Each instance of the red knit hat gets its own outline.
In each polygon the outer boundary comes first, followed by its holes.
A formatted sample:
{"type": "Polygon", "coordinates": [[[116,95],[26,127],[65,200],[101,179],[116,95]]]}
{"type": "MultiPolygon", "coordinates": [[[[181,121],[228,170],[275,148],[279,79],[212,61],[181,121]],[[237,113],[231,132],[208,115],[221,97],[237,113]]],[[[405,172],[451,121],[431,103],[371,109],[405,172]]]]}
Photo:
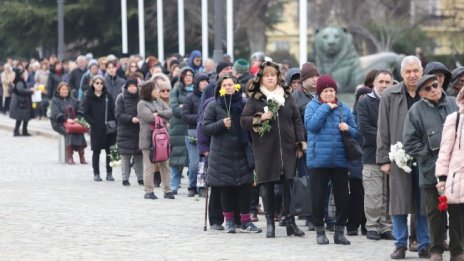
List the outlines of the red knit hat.
{"type": "Polygon", "coordinates": [[[316,92],[318,96],[321,94],[324,89],[329,88],[334,88],[337,93],[337,84],[333,78],[331,76],[327,75],[323,75],[319,77],[316,84],[316,92]]]}

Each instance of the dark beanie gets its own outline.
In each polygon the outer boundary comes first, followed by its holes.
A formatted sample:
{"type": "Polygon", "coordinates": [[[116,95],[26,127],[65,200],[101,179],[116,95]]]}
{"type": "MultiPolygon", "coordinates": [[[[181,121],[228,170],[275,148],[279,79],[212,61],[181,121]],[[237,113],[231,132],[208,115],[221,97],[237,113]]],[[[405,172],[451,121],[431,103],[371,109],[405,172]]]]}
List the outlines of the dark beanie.
{"type": "Polygon", "coordinates": [[[303,64],[301,69],[300,72],[300,81],[303,81],[308,78],[315,75],[320,75],[320,74],[317,68],[313,63],[307,62],[303,64]]]}
{"type": "Polygon", "coordinates": [[[438,80],[437,76],[436,76],[433,74],[428,74],[421,77],[416,85],[416,94],[419,93],[422,88],[425,87],[425,84],[430,81],[434,80],[438,80]]]}
{"type": "Polygon", "coordinates": [[[316,92],[318,96],[319,96],[324,89],[329,88],[334,88],[337,93],[337,85],[335,81],[331,76],[327,75],[323,75],[318,78],[316,86],[316,92]]]}
{"type": "Polygon", "coordinates": [[[234,64],[233,67],[233,69],[236,73],[243,74],[247,73],[249,71],[250,65],[246,60],[242,59],[237,59],[234,64]]]}
{"type": "Polygon", "coordinates": [[[232,67],[232,64],[230,62],[226,62],[225,61],[218,63],[218,64],[216,68],[216,73],[218,74],[224,69],[228,67],[232,67]]]}
{"type": "Polygon", "coordinates": [[[138,86],[138,83],[136,78],[130,78],[126,81],[125,86],[126,90],[129,86],[129,85],[133,85],[138,86]]]}

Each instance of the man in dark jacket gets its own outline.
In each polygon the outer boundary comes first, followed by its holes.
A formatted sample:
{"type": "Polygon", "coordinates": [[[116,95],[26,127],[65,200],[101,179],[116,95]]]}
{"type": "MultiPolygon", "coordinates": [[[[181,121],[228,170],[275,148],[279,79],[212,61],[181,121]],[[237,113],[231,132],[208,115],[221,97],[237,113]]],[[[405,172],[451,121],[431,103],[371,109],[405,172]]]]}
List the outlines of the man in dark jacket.
{"type": "Polygon", "coordinates": [[[232,64],[228,62],[221,62],[217,65],[216,69],[217,77],[215,81],[210,81],[209,85],[206,88],[203,92],[201,97],[200,106],[201,107],[205,100],[211,97],[214,97],[214,93],[217,83],[222,76],[232,73],[232,64]]]}
{"type": "Polygon", "coordinates": [[[77,60],[78,67],[74,69],[74,70],[70,72],[68,80],[67,80],[70,85],[71,89],[71,96],[75,98],[77,98],[79,89],[83,75],[86,73],[87,69],[87,61],[85,57],[85,56],[80,55],[82,56],[78,56],[76,62],[77,60]]]}
{"type": "Polygon", "coordinates": [[[241,86],[243,94],[244,93],[246,93],[246,87],[245,87],[247,83],[252,77],[252,76],[249,72],[250,65],[249,64],[246,60],[239,58],[241,59],[237,59],[233,65],[232,72],[233,76],[237,78],[238,81],[241,86]]]}
{"type": "MultiPolygon", "coordinates": [[[[316,84],[320,74],[317,67],[313,63],[307,62],[302,65],[300,72],[299,71],[301,86],[294,90],[292,94],[294,100],[296,104],[303,122],[304,122],[304,118],[306,106],[316,95],[316,84]]],[[[306,176],[310,173],[308,168],[306,165],[306,152],[301,158],[297,159],[297,169],[300,176],[306,176]]],[[[308,216],[306,219],[306,224],[310,232],[315,230],[312,220],[312,216],[308,216]]],[[[292,80],[292,68],[287,73],[288,79],[292,80]]],[[[308,130],[305,130],[305,137],[308,130]]]]}
{"type": "Polygon", "coordinates": [[[113,61],[108,61],[106,74],[105,79],[105,87],[107,88],[107,92],[112,95],[114,101],[117,97],[122,91],[122,89],[125,83],[125,80],[119,77],[116,72],[117,70],[117,60],[111,60],[113,61]]]}
{"type": "Polygon", "coordinates": [[[392,84],[393,79],[392,74],[388,71],[381,70],[377,72],[375,77],[373,91],[364,98],[359,100],[357,107],[357,122],[360,133],[363,138],[363,169],[362,174],[363,186],[365,191],[364,198],[364,209],[366,220],[367,238],[372,240],[389,239],[394,239],[392,232],[392,223],[387,211],[388,207],[388,186],[388,176],[384,174],[376,163],[375,155],[377,146],[376,144],[378,112],[381,96],[386,88],[392,84]]]}
{"type": "MultiPolygon", "coordinates": [[[[404,148],[407,153],[416,159],[419,169],[419,186],[422,190],[424,203],[426,211],[431,243],[430,251],[431,255],[431,260],[442,260],[442,253],[444,252],[443,241],[445,237],[445,230],[443,227],[446,221],[446,213],[438,210],[437,206],[439,193],[436,187],[437,182],[435,176],[435,164],[438,158],[438,152],[440,147],[443,125],[447,115],[457,111],[457,106],[454,97],[448,97],[439,84],[441,78],[433,74],[429,74],[422,77],[416,85],[416,92],[422,99],[411,107],[406,116],[403,133],[404,148]]],[[[430,62],[426,68],[435,63],[430,62]]],[[[450,237],[455,236],[451,232],[450,237]]]]}

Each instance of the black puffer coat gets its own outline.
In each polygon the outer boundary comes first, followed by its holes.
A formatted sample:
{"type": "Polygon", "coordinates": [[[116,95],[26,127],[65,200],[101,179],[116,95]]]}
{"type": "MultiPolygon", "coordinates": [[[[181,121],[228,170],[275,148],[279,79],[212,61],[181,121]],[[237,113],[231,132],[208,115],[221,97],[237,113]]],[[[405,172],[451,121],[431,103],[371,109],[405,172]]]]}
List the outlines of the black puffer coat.
{"type": "MultiPolygon", "coordinates": [[[[211,136],[211,140],[208,158],[207,183],[213,186],[238,186],[251,183],[253,180],[252,170],[248,168],[244,145],[240,139],[238,133],[239,131],[233,123],[229,130],[224,125],[223,120],[227,117],[227,113],[224,107],[220,104],[217,99],[209,104],[205,110],[202,125],[203,130],[205,134],[211,136]]],[[[237,101],[242,103],[242,109],[246,102],[243,101],[237,101]]],[[[241,95],[241,92],[234,95],[241,95]]]]}
{"type": "Polygon", "coordinates": [[[31,96],[33,92],[26,84],[24,80],[17,77],[15,80],[15,86],[13,90],[10,107],[10,112],[9,117],[16,120],[23,121],[27,121],[31,119],[33,115],[32,100],[31,96]]]}
{"type": "Polygon", "coordinates": [[[91,125],[90,133],[91,141],[91,149],[94,150],[106,149],[115,144],[116,140],[116,135],[107,135],[106,133],[105,116],[106,100],[107,98],[108,112],[107,121],[115,121],[115,114],[114,112],[115,108],[114,101],[111,95],[107,94],[105,86],[101,96],[96,96],[94,87],[92,86],[86,95],[82,103],[84,116],[85,120],[91,125]]]}
{"type": "Polygon", "coordinates": [[[137,116],[137,105],[140,100],[140,97],[138,91],[134,94],[127,92],[127,86],[125,86],[123,92],[117,97],[116,102],[115,114],[118,125],[117,134],[117,142],[119,153],[122,155],[128,155],[141,154],[141,151],[139,149],[139,135],[140,127],[139,123],[136,124],[132,122],[132,118],[137,116]]]}
{"type": "Polygon", "coordinates": [[[186,96],[184,102],[182,109],[182,117],[187,125],[188,125],[188,129],[196,129],[197,125],[198,115],[198,111],[200,104],[202,93],[199,89],[199,85],[200,81],[205,80],[209,80],[208,75],[203,73],[199,73],[195,75],[194,84],[194,91],[186,96]]]}

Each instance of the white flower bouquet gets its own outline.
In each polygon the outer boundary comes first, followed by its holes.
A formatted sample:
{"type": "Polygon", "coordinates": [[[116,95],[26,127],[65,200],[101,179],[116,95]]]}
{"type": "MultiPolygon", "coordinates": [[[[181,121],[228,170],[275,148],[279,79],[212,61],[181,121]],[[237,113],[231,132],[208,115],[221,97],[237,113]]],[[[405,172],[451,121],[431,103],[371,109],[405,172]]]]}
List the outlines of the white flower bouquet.
{"type": "MultiPolygon", "coordinates": [[[[266,102],[267,107],[266,105],[264,108],[264,112],[272,111],[273,115],[272,119],[275,120],[277,116],[279,108],[285,104],[285,98],[281,96],[275,96],[269,97],[266,102]]],[[[268,133],[271,129],[270,120],[265,120],[263,123],[262,129],[259,133],[262,138],[264,134],[268,133]]]]}
{"type": "Polygon", "coordinates": [[[390,160],[395,163],[398,167],[407,173],[411,173],[412,169],[412,166],[416,166],[416,164],[415,159],[411,156],[407,154],[402,143],[400,142],[395,143],[397,144],[391,145],[389,156],[390,160]]]}

